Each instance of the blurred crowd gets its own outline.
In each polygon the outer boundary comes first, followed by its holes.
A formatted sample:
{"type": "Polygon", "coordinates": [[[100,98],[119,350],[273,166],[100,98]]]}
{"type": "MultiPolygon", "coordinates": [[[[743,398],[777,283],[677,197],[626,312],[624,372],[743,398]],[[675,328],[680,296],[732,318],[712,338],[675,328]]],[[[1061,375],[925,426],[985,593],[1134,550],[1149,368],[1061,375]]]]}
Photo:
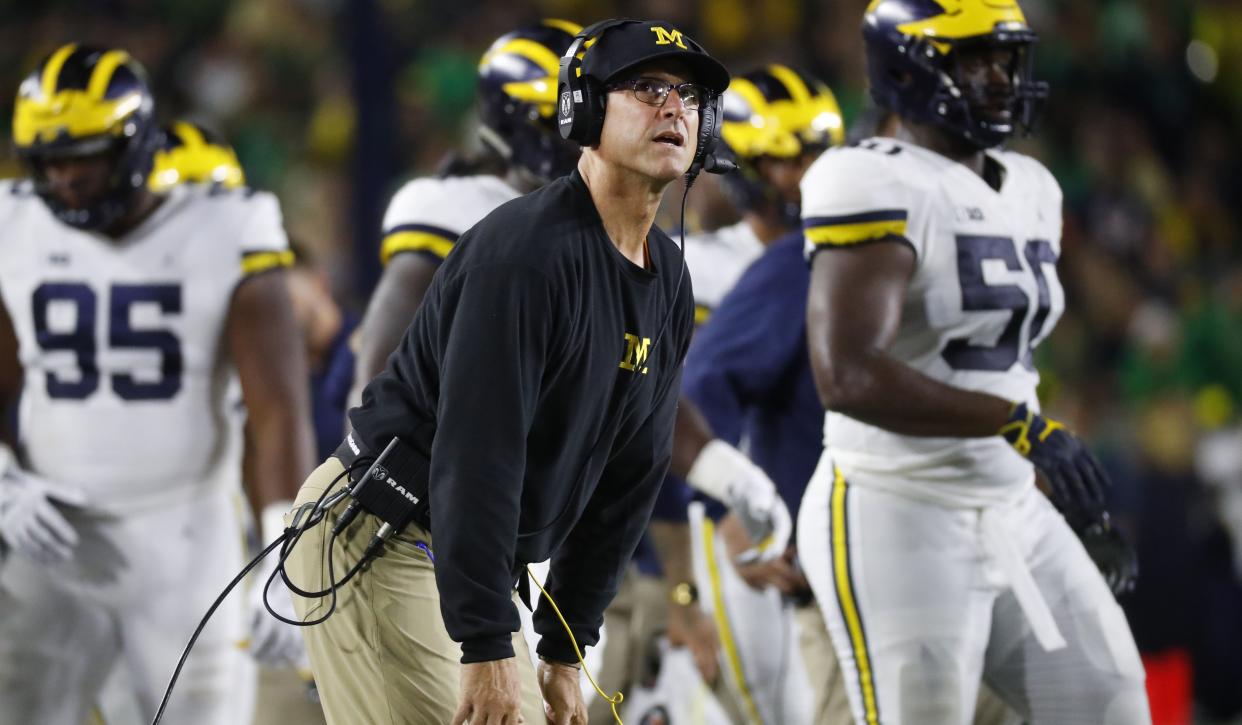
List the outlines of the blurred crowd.
{"type": "MultiPolygon", "coordinates": [[[[1153,703],[1176,722],[1193,692],[1198,722],[1230,722],[1242,710],[1242,470],[1242,133],[1242,5],[1226,0],[1026,0],[1022,6],[1042,38],[1036,54],[1038,72],[1054,89],[1039,135],[1018,145],[1049,165],[1066,191],[1062,266],[1069,310],[1040,354],[1045,406],[1096,442],[1114,475],[1117,516],[1139,547],[1143,571],[1138,590],[1123,601],[1154,682],[1153,703]]],[[[289,232],[321,267],[341,308],[359,311],[376,277],[380,215],[401,180],[434,171],[448,150],[470,145],[474,74],[479,55],[492,38],[529,19],[553,15],[585,23],[613,15],[662,17],[684,27],[737,71],[770,60],[804,67],[830,82],[850,122],[867,105],[859,26],[865,0],[456,0],[261,0],[198,2],[183,0],[0,0],[0,128],[7,138],[17,82],[48,52],[67,39],[125,47],[151,71],[161,118],[192,117],[223,133],[235,146],[251,185],[278,193],[289,232]]],[[[11,154],[0,159],[0,175],[17,173],[11,154]]]]}

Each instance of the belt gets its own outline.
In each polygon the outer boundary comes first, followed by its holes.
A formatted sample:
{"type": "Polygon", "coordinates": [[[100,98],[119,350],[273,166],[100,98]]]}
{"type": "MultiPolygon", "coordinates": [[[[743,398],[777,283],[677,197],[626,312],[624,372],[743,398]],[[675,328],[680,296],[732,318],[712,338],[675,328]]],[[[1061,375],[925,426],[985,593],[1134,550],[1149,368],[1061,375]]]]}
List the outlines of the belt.
{"type": "Polygon", "coordinates": [[[1050,608],[1039,589],[1021,552],[1013,540],[1012,534],[1004,519],[1002,512],[995,507],[983,508],[981,519],[981,531],[986,549],[1010,584],[1018,604],[1030,625],[1036,639],[1044,650],[1049,652],[1066,647],[1067,643],[1060,632],[1050,608]]]}

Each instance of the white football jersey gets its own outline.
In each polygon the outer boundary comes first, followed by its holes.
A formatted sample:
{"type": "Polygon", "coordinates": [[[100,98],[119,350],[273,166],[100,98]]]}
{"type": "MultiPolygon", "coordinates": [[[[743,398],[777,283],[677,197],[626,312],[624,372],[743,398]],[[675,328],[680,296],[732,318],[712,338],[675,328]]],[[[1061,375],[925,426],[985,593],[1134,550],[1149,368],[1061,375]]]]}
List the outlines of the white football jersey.
{"type": "Polygon", "coordinates": [[[228,444],[229,416],[226,389],[235,376],[221,340],[234,290],[243,277],[292,262],[277,200],[267,193],[194,185],[176,186],[146,220],[118,240],[59,223],[25,181],[0,184],[0,293],[16,330],[24,379],[19,423],[20,439],[33,470],[48,478],[84,488],[94,509],[119,511],[161,504],[200,493],[203,485],[240,481],[240,470],[218,470],[228,444]]]}
{"type": "Polygon", "coordinates": [[[415,179],[402,186],[393,197],[384,215],[381,260],[385,265],[396,254],[410,252],[425,254],[438,261],[446,257],[458,237],[503,203],[518,197],[519,193],[500,178],[492,175],[415,179]]]}
{"type": "MultiPolygon", "coordinates": [[[[900,326],[888,354],[930,377],[959,388],[989,393],[1039,409],[1036,388],[1039,377],[1031,359],[1034,347],[1050,333],[1064,309],[1064,295],[1055,270],[1061,244],[1061,189],[1050,173],[1036,160],[1007,150],[988,153],[1004,170],[1002,187],[997,192],[968,167],[921,147],[888,139],[871,139],[857,146],[832,149],[818,158],[802,181],[804,229],[808,253],[864,243],[894,234],[908,241],[917,256],[916,269],[908,285],[900,326]]],[[[1006,498],[1033,480],[1033,467],[1001,438],[932,438],[899,435],[831,411],[824,422],[826,451],[847,470],[855,483],[898,486],[907,491],[967,506],[1006,498]]]]}
{"type": "Polygon", "coordinates": [[[692,280],[696,307],[695,316],[695,326],[704,324],[749,265],[763,253],[765,247],[746,222],[742,221],[713,231],[686,236],[685,261],[692,280]]]}

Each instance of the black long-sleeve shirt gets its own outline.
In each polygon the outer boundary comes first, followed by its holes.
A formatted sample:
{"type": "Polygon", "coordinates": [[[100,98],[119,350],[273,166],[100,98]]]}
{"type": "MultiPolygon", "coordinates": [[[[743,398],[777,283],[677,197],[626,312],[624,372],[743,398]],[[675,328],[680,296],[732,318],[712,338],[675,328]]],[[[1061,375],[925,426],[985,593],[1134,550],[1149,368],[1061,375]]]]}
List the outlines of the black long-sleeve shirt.
{"type": "MultiPolygon", "coordinates": [[[[693,325],[692,288],[676,245],[655,226],[648,236],[649,271],[632,263],[610,242],[582,178],[576,172],[502,206],[462,236],[437,273],[417,315],[387,367],[364,391],[362,405],[350,412],[355,431],[369,450],[378,451],[396,434],[430,455],[430,521],[443,618],[450,636],[462,645],[463,663],[511,657],[511,634],[521,626],[510,596],[520,565],[553,558],[547,586],[581,645],[596,644],[604,610],[645,527],[669,460],[681,368],[693,325]]],[[[534,618],[543,657],[574,662],[573,648],[550,607],[541,601],[534,618]]]]}

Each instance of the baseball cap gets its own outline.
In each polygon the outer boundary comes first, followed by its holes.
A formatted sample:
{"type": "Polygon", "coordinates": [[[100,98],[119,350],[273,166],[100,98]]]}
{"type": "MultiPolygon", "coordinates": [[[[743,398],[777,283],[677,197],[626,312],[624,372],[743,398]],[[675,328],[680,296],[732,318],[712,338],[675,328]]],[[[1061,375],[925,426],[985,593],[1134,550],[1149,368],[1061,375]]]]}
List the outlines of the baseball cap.
{"type": "Polygon", "coordinates": [[[628,20],[622,25],[610,28],[585,52],[582,63],[583,73],[605,84],[616,80],[627,71],[650,61],[662,59],[676,59],[688,64],[693,74],[693,81],[702,84],[715,93],[723,93],[728,86],[731,77],[725,67],[703,49],[701,45],[669,23],[652,20],[628,20]]]}

